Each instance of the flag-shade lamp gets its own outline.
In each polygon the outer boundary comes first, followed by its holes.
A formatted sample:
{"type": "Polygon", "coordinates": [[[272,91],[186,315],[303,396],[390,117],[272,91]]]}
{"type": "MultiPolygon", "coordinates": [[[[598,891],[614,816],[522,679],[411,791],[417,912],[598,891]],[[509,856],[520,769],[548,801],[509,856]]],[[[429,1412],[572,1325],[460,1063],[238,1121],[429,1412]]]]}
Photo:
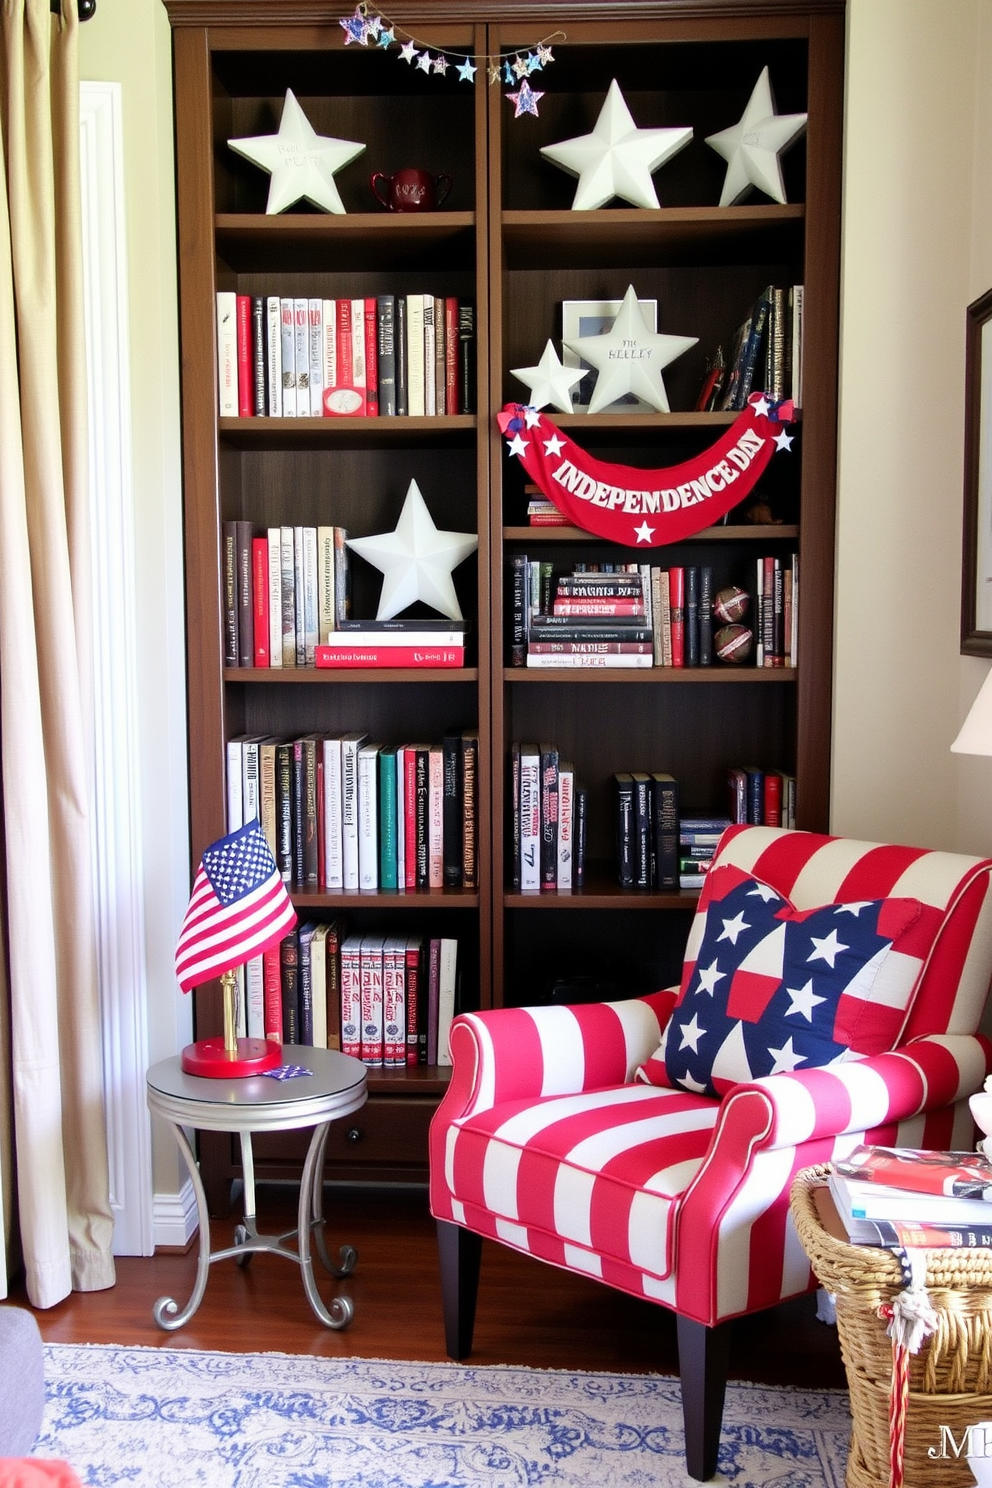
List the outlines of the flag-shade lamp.
{"type": "Polygon", "coordinates": [[[992,755],[992,671],[990,671],[976,697],[958,735],[950,747],[952,752],[979,755],[992,755]]]}
{"type": "Polygon", "coordinates": [[[177,978],[183,991],[219,976],[223,991],[224,1035],[199,1040],[183,1048],[180,1065],[186,1073],[213,1078],[237,1078],[262,1073],[282,1064],[282,1046],[270,1039],[237,1037],[235,998],[237,967],[278,943],[296,924],[296,914],[268,844],[257,820],[214,842],[203,853],[176,948],[175,965],[177,978]]]}

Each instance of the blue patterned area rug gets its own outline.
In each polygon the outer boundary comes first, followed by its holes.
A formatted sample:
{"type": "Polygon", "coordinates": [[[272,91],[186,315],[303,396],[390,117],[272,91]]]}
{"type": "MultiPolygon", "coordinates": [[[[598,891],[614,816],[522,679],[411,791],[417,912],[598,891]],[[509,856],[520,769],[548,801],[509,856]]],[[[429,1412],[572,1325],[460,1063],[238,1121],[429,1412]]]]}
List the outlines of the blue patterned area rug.
{"type": "MultiPolygon", "coordinates": [[[[275,1353],[247,1355],[162,1348],[50,1345],[46,1347],[47,1406],[36,1455],[67,1459],[85,1484],[100,1488],[382,1488],[685,1488],[679,1385],[669,1377],[286,1355],[275,1353]]],[[[717,1482],[746,1488],[843,1488],[850,1424],[845,1393],[729,1386],[717,1482]]]]}

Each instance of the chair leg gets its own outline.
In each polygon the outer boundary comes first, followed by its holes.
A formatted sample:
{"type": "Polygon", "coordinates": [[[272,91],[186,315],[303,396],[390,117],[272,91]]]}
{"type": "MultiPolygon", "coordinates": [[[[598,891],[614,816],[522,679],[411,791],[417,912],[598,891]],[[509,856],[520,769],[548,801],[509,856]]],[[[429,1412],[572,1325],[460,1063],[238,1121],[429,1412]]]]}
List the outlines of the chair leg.
{"type": "Polygon", "coordinates": [[[677,1318],[677,1330],[687,1470],[691,1477],[701,1482],[709,1481],[716,1474],[729,1357],[730,1325],[726,1323],[711,1327],[679,1314],[677,1318]]]}
{"type": "Polygon", "coordinates": [[[481,1257],[482,1237],[460,1225],[438,1220],[437,1226],[446,1350],[451,1359],[462,1360],[471,1353],[481,1257]]]}

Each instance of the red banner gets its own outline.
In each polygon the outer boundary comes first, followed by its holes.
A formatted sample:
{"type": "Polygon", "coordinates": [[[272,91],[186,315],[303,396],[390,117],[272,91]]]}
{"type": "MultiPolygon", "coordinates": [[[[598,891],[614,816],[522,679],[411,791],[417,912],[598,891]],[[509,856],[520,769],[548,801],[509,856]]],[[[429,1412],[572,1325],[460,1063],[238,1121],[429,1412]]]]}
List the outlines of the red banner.
{"type": "Polygon", "coordinates": [[[683,539],[715,523],[749,494],[776,450],[789,450],[793,439],[783,428],[794,416],[792,401],[775,402],[756,392],[742,412],[709,449],[680,464],[652,470],[600,461],[581,449],[545,415],[525,405],[509,402],[496,417],[501,431],[507,438],[509,453],[516,455],[541,490],[573,524],[626,547],[658,546],[683,539]]]}

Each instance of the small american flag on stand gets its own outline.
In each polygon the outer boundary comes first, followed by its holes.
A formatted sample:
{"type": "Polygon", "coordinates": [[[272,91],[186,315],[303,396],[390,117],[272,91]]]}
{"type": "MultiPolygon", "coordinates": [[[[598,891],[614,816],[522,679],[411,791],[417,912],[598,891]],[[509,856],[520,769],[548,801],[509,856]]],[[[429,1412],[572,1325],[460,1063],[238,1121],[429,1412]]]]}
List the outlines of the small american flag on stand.
{"type": "Polygon", "coordinates": [[[181,930],[175,956],[176,975],[184,992],[254,957],[282,939],[296,924],[296,914],[268,844],[257,820],[214,842],[204,851],[181,930]]]}

